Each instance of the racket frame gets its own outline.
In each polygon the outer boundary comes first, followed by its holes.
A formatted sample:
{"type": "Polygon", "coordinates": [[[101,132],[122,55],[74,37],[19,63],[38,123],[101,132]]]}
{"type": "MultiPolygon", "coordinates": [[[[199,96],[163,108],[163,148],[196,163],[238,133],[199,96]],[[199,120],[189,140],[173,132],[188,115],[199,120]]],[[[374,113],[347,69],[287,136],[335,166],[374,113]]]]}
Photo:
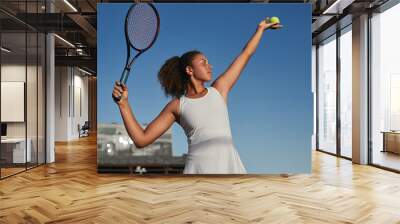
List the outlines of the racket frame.
{"type": "Polygon", "coordinates": [[[151,48],[157,39],[159,33],[160,25],[160,19],[159,14],[155,7],[152,3],[134,3],[129,9],[125,18],[125,36],[127,47],[127,57],[125,67],[122,73],[120,80],[120,84],[126,84],[133,62],[143,53],[150,48],[151,48]],[[148,4],[153,10],[156,15],[157,21],[157,29],[155,35],[155,36],[150,44],[144,49],[139,49],[134,46],[133,43],[132,44],[128,35],[128,18],[130,14],[130,13],[137,4],[148,4]],[[130,48],[136,49],[135,50],[139,52],[130,60],[130,48]]]}

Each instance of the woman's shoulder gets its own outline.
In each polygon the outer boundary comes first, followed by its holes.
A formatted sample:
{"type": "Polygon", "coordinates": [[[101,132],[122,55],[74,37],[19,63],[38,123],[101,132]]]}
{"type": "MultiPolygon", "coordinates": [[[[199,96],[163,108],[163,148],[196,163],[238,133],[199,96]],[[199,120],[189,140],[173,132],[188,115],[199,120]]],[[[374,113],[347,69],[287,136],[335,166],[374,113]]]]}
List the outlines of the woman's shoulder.
{"type": "Polygon", "coordinates": [[[177,114],[178,114],[180,105],[180,99],[178,98],[174,98],[172,99],[167,103],[166,108],[168,108],[168,110],[169,110],[177,114]]]}
{"type": "Polygon", "coordinates": [[[165,107],[166,107],[166,109],[172,113],[175,117],[176,121],[179,123],[180,104],[180,102],[179,98],[175,98],[171,100],[170,100],[165,107]]]}
{"type": "Polygon", "coordinates": [[[176,105],[174,106],[179,105],[180,99],[178,98],[175,98],[171,99],[168,103],[168,105],[176,105]]]}
{"type": "Polygon", "coordinates": [[[225,102],[226,104],[227,102],[227,94],[225,94],[219,89],[217,88],[219,87],[216,87],[212,85],[212,86],[209,87],[210,90],[214,92],[219,96],[222,97],[225,102]]]}
{"type": "Polygon", "coordinates": [[[208,88],[215,92],[221,95],[223,95],[222,91],[219,87],[214,84],[215,85],[212,85],[208,88]]]}

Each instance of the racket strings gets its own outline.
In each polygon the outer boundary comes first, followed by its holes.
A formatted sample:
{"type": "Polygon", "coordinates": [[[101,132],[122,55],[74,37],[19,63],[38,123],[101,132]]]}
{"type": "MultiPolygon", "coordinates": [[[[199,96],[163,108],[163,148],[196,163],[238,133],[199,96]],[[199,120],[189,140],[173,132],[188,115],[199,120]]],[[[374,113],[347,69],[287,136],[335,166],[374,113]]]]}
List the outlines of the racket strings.
{"type": "Polygon", "coordinates": [[[129,40],[132,46],[133,46],[139,50],[145,49],[149,47],[155,38],[157,34],[158,24],[158,19],[156,14],[152,7],[147,4],[136,4],[129,14],[127,20],[127,32],[129,40]]]}

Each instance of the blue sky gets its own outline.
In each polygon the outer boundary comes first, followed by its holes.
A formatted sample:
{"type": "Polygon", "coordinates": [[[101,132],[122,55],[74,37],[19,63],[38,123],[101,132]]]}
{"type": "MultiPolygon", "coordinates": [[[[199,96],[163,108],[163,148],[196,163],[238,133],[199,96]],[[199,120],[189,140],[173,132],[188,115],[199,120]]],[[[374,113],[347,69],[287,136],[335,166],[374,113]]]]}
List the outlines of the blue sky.
{"type": "MultiPolygon", "coordinates": [[[[240,78],[230,93],[228,107],[233,138],[235,145],[246,168],[249,173],[307,173],[311,171],[311,143],[313,111],[311,85],[311,4],[286,4],[236,3],[230,4],[178,3],[172,4],[160,3],[155,5],[160,15],[161,22],[159,37],[153,46],[136,60],[127,83],[129,90],[129,100],[135,115],[139,122],[148,123],[155,118],[170,99],[165,96],[157,79],[157,73],[163,63],[169,58],[193,49],[199,50],[205,54],[213,66],[213,80],[226,69],[240,52],[255,31],[259,22],[266,17],[278,16],[284,28],[277,30],[266,30],[259,46],[242,73],[240,78]]],[[[119,79],[126,61],[126,48],[124,32],[124,19],[130,4],[108,4],[98,4],[98,123],[122,122],[118,109],[111,99],[111,94],[114,82],[119,79]]],[[[175,156],[187,152],[186,136],[179,125],[173,124],[173,148],[175,156]]]]}

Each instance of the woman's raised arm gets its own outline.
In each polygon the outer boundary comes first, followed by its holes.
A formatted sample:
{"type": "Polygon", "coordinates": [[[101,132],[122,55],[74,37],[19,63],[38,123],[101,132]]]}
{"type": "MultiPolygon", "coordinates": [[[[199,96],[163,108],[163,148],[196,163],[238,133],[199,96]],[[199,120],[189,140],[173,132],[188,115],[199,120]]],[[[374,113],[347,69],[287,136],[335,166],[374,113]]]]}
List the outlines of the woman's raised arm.
{"type": "Polygon", "coordinates": [[[269,23],[268,24],[266,20],[262,20],[258,25],[256,31],[250,39],[242,50],[240,54],[236,57],[232,63],[225,72],[218,77],[212,84],[213,87],[216,88],[226,99],[229,92],[234,85],[238,79],[243,69],[244,69],[250,58],[253,54],[258,46],[264,31],[270,27],[279,28],[282,26],[276,23],[269,23]]]}

